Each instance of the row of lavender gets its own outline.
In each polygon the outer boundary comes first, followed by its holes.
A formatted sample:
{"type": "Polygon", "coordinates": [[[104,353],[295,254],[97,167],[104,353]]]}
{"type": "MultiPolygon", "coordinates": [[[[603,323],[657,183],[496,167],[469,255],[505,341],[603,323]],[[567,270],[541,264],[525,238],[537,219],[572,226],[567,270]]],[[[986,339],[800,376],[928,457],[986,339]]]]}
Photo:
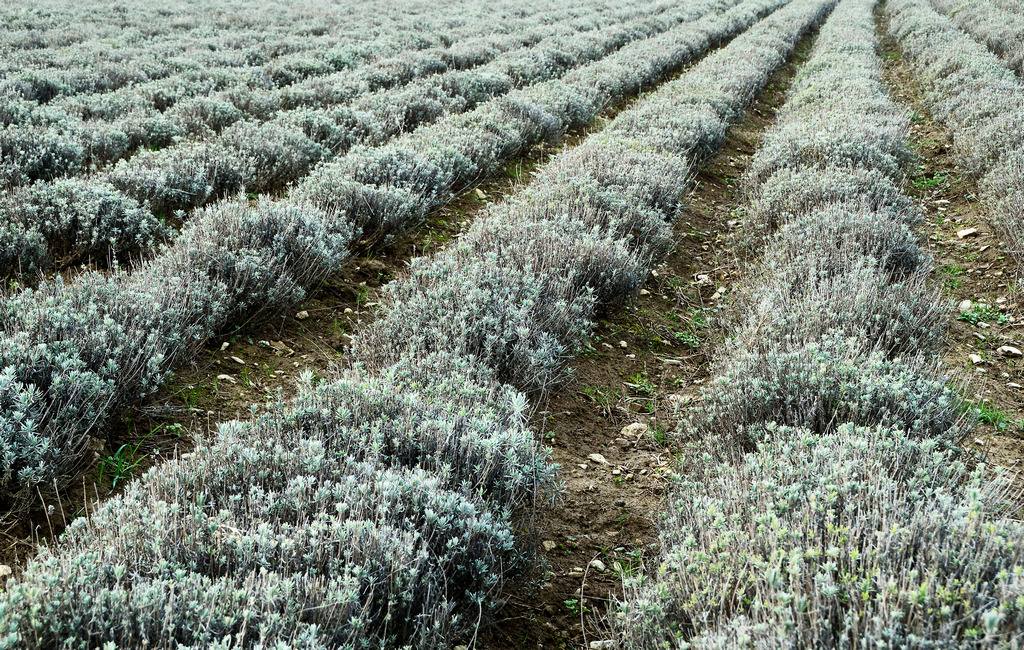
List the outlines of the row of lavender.
{"type": "MultiPolygon", "coordinates": [[[[584,15],[591,12],[598,23],[621,6],[610,3],[589,3],[575,9],[542,4],[522,8],[514,3],[460,4],[457,9],[444,3],[415,2],[399,11],[355,3],[330,3],[311,11],[292,4],[243,0],[207,6],[181,4],[158,9],[163,17],[154,17],[146,3],[131,3],[117,10],[104,3],[86,3],[78,7],[52,8],[53,14],[81,12],[80,23],[69,22],[45,31],[75,32],[63,38],[64,45],[46,46],[47,36],[36,30],[36,43],[7,49],[0,72],[0,94],[7,108],[0,112],[16,123],[49,123],[54,115],[109,119],[133,109],[151,115],[183,100],[228,88],[268,91],[265,101],[303,81],[331,75],[384,59],[395,57],[377,73],[380,78],[415,66],[417,59],[428,68],[442,54],[449,64],[539,29],[538,37],[558,29],[558,23],[575,22],[581,27],[590,22],[584,15]],[[120,28],[110,33],[110,22],[120,28]],[[248,14],[243,20],[236,12],[248,14]]],[[[45,21],[46,5],[38,2],[31,7],[15,2],[0,10],[7,13],[3,35],[13,39],[20,22],[34,25],[45,21]]],[[[647,10],[658,11],[659,4],[650,4],[647,10]]]]}
{"type": "MultiPolygon", "coordinates": [[[[689,7],[662,12],[628,7],[615,12],[603,23],[594,18],[591,30],[555,29],[556,35],[523,34],[507,42],[508,48],[491,47],[447,71],[450,51],[434,54],[435,64],[425,64],[426,52],[415,53],[402,76],[387,61],[326,78],[310,95],[320,106],[277,111],[279,104],[258,102],[260,119],[243,119],[243,112],[227,102],[203,97],[202,106],[179,104],[164,116],[184,107],[194,137],[157,151],[144,151],[101,174],[73,179],[39,182],[11,193],[0,205],[0,211],[6,218],[0,245],[0,275],[32,275],[57,263],[89,256],[144,253],[174,234],[166,225],[167,221],[181,222],[191,210],[240,191],[255,193],[279,191],[318,164],[342,155],[356,145],[378,146],[398,135],[450,115],[461,114],[509,92],[563,76],[568,71],[600,59],[630,43],[643,40],[701,15],[689,7]]],[[[19,147],[27,164],[46,166],[45,176],[61,175],[50,163],[62,164],[49,148],[19,147]]],[[[135,148],[129,137],[115,159],[135,148]]],[[[71,146],[71,141],[54,135],[53,143],[71,146]]],[[[9,167],[11,174],[25,168],[16,164],[9,167]]]]}
{"type": "Polygon", "coordinates": [[[582,344],[597,312],[635,294],[657,256],[671,244],[667,234],[695,165],[722,141],[726,127],[832,5],[831,0],[795,0],[617,118],[604,133],[557,157],[526,194],[490,210],[454,248],[415,264],[410,275],[389,288],[383,316],[358,342],[356,368],[345,378],[306,388],[297,400],[249,423],[227,423],[192,455],[155,468],[88,518],[74,522],[55,549],[46,549],[0,597],[0,647],[47,647],[58,641],[75,646],[147,643],[149,647],[449,647],[479,624],[505,580],[530,561],[513,532],[527,526],[530,508],[552,492],[553,468],[526,424],[528,401],[517,389],[544,390],[563,376],[565,358],[582,344]]]}
{"type": "Polygon", "coordinates": [[[1005,7],[991,1],[971,0],[967,1],[947,0],[932,0],[932,5],[937,9],[951,18],[960,27],[983,43],[1019,75],[1024,73],[1024,4],[1017,3],[1015,7],[1005,7]]]}
{"type": "Polygon", "coordinates": [[[857,647],[990,648],[1014,647],[1024,630],[1024,526],[1001,513],[1006,483],[958,449],[960,398],[944,384],[945,372],[937,360],[946,312],[941,295],[927,287],[930,259],[910,227],[919,216],[903,190],[909,162],[907,115],[892,103],[882,83],[873,11],[877,0],[843,0],[823,29],[810,58],[798,76],[777,126],[770,131],[744,182],[749,200],[744,226],[765,243],[765,255],[743,300],[744,323],[718,359],[718,375],[697,411],[680,428],[694,442],[662,523],[662,553],[651,573],[634,581],[617,619],[627,648],[852,648],[857,647]]]}
{"type": "MultiPolygon", "coordinates": [[[[64,108],[48,105],[28,115],[37,123],[6,125],[0,135],[0,148],[5,164],[0,185],[9,187],[57,177],[74,176],[128,157],[141,147],[164,147],[183,139],[186,143],[207,140],[227,128],[219,142],[208,142],[209,148],[175,156],[166,152],[144,154],[151,172],[174,161],[196,167],[222,147],[221,166],[232,160],[237,168],[246,157],[267,155],[282,147],[311,156],[323,155],[331,143],[303,141],[303,119],[329,123],[342,117],[323,110],[367,95],[358,114],[377,107],[386,120],[386,106],[403,106],[400,100],[423,103],[438,95],[453,101],[467,91],[485,92],[496,71],[485,69],[474,74],[469,70],[502,57],[508,60],[497,69],[509,76],[521,71],[524,83],[546,72],[549,79],[584,54],[573,38],[592,39],[581,32],[603,29],[635,17],[657,19],[662,6],[617,9],[604,16],[575,21],[571,26],[558,24],[565,11],[548,5],[529,21],[514,21],[509,27],[519,31],[496,40],[487,31],[492,20],[479,18],[467,32],[484,32],[484,36],[463,40],[450,47],[421,50],[414,48],[404,54],[286,87],[283,91],[254,87],[248,82],[230,84],[212,95],[207,82],[192,83],[174,79],[171,86],[199,94],[191,99],[162,97],[154,102],[144,88],[133,87],[119,94],[91,98],[110,105],[81,109],[88,116],[72,118],[64,108]],[[321,111],[285,111],[276,129],[261,128],[264,122],[276,116],[286,102],[293,107],[316,103],[321,111]],[[400,88],[417,79],[432,80],[424,87],[395,99],[387,91],[400,88]],[[269,137],[271,144],[257,144],[269,137]]],[[[114,180],[133,197],[146,192],[133,192],[131,165],[114,180]]],[[[173,205],[153,205],[161,213],[173,205]]],[[[174,188],[187,196],[192,187],[174,188]]],[[[617,38],[640,37],[628,31],[617,38]]],[[[644,23],[633,29],[643,32],[644,23]]]]}
{"type": "MultiPolygon", "coordinates": [[[[8,511],[15,514],[28,503],[75,480],[90,463],[90,436],[101,436],[106,422],[117,410],[140,402],[163,382],[169,372],[229,324],[294,305],[345,262],[354,237],[393,235],[418,225],[423,216],[478,179],[494,173],[501,164],[544,138],[556,139],[568,129],[588,123],[604,107],[648,87],[717,44],[743,30],[787,0],[747,0],[736,7],[678,27],[583,68],[562,79],[517,92],[474,111],[419,130],[391,145],[367,150],[324,167],[283,201],[264,200],[254,207],[243,200],[226,201],[204,210],[189,222],[172,246],[133,273],[86,274],[69,286],[55,279],[0,301],[0,463],[0,494],[8,511]]],[[[691,5],[697,14],[721,8],[723,0],[707,0],[691,5]]]]}
{"type": "Polygon", "coordinates": [[[904,55],[915,70],[921,74],[926,89],[925,98],[935,118],[946,125],[953,134],[957,157],[967,172],[980,180],[985,202],[996,209],[996,219],[1007,240],[1009,251],[1024,262],[1024,110],[1024,83],[993,54],[923,0],[892,0],[887,6],[890,33],[899,41],[904,55]]]}
{"type": "Polygon", "coordinates": [[[428,2],[411,3],[408,12],[381,11],[379,7],[332,2],[316,12],[299,10],[295,5],[235,0],[214,5],[169,2],[159,7],[136,1],[115,6],[107,3],[8,2],[0,10],[0,95],[50,103],[149,83],[206,68],[227,76],[243,72],[272,79],[281,73],[294,74],[310,65],[301,61],[359,59],[376,51],[373,42],[384,31],[411,37],[417,24],[424,28],[458,28],[458,20],[424,11],[428,2]]]}

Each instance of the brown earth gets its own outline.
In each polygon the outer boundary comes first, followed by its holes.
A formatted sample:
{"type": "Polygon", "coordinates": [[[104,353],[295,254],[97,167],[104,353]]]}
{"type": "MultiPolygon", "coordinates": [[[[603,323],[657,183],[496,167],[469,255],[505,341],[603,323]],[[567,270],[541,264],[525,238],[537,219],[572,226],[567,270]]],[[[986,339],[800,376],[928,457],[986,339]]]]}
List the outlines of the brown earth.
{"type": "Polygon", "coordinates": [[[740,204],[737,184],[782,101],[796,68],[810,49],[810,39],[800,47],[794,63],[779,71],[730,133],[721,150],[702,167],[675,229],[675,250],[654,272],[636,303],[600,322],[587,352],[571,364],[571,381],[540,404],[534,423],[561,469],[563,488],[558,503],[535,514],[542,561],[532,576],[506,590],[506,603],[492,624],[482,631],[475,647],[491,650],[538,648],[588,648],[590,642],[609,638],[607,618],[609,605],[622,595],[622,576],[637,573],[658,551],[656,518],[664,508],[664,490],[676,466],[671,432],[682,409],[698,399],[702,385],[710,376],[710,359],[726,332],[716,323],[727,308],[741,265],[732,254],[731,229],[739,225],[735,210],[740,204]]]}
{"type": "MultiPolygon", "coordinates": [[[[735,259],[730,242],[737,223],[737,184],[782,101],[796,67],[809,50],[810,41],[803,43],[794,63],[781,70],[731,133],[721,150],[702,168],[675,230],[676,249],[649,279],[644,294],[628,308],[601,321],[587,351],[571,365],[572,380],[536,408],[535,427],[562,469],[563,490],[557,503],[534,513],[541,560],[536,571],[505,590],[505,605],[475,641],[476,647],[494,650],[529,648],[586,648],[591,641],[607,638],[607,607],[622,594],[622,576],[636,572],[658,552],[655,518],[663,510],[664,490],[675,466],[670,435],[679,411],[695,401],[710,373],[709,360],[726,332],[717,323],[727,309],[743,264],[735,259]]],[[[309,371],[325,376],[344,366],[349,337],[373,320],[381,287],[404,271],[412,257],[431,253],[460,232],[484,206],[521,189],[558,148],[540,147],[508,167],[503,177],[482,184],[430,219],[418,232],[382,249],[358,255],[291,313],[244,324],[210,342],[197,357],[143,407],[124,412],[82,488],[67,496],[48,518],[41,512],[28,527],[8,531],[8,550],[0,549],[0,562],[16,566],[34,551],[36,538],[52,538],[70,519],[165,457],[191,449],[194,436],[207,434],[218,421],[249,417],[271,401],[294,395],[299,374],[309,371]]],[[[994,352],[1004,344],[1024,349],[1024,321],[1013,285],[1017,268],[1008,258],[974,184],[956,166],[949,132],[932,120],[922,104],[920,88],[891,40],[884,40],[885,76],[897,101],[913,110],[913,144],[922,160],[909,188],[926,211],[921,233],[936,261],[935,278],[952,301],[992,305],[974,318],[952,322],[944,361],[969,380],[968,394],[989,421],[975,435],[994,462],[1012,468],[1024,454],[1024,392],[1007,384],[1024,384],[1021,362],[994,352]],[[956,232],[975,227],[977,234],[960,238],[956,232]],[[982,364],[971,364],[969,354],[983,356],[982,364]]],[[[569,147],[604,125],[627,101],[566,141],[569,147]]]]}
{"type": "Polygon", "coordinates": [[[886,34],[883,12],[878,12],[885,80],[895,101],[911,113],[911,144],[919,157],[919,165],[907,189],[921,208],[925,218],[918,228],[923,242],[935,259],[934,280],[955,308],[955,320],[951,321],[942,360],[963,385],[963,392],[972,409],[978,409],[981,421],[964,445],[981,453],[984,458],[1017,474],[1017,485],[1024,485],[1018,470],[1024,451],[1024,362],[1021,357],[999,351],[1004,345],[1024,351],[1024,298],[1015,282],[1020,270],[997,233],[991,208],[979,200],[980,193],[974,178],[969,178],[957,164],[951,132],[934,120],[927,108],[918,77],[902,57],[897,43],[886,34]]]}
{"type": "Polygon", "coordinates": [[[177,369],[171,379],[141,405],[121,411],[103,433],[107,436],[79,486],[66,491],[57,502],[41,504],[25,518],[0,531],[0,567],[9,566],[16,575],[42,540],[53,541],[74,518],[86,514],[93,504],[118,492],[124,485],[164,459],[190,451],[198,438],[211,435],[220,421],[249,418],[268,405],[295,396],[300,377],[308,371],[323,378],[345,367],[346,352],[353,334],[373,320],[383,286],[406,270],[412,258],[433,253],[459,234],[485,206],[522,190],[550,157],[603,129],[612,118],[637,100],[634,96],[610,106],[585,127],[569,132],[556,147],[543,142],[531,148],[520,158],[509,162],[499,174],[478,184],[435,213],[418,228],[388,244],[358,247],[341,271],[308,292],[311,297],[287,313],[254,318],[237,324],[232,330],[211,339],[189,363],[177,369]]]}

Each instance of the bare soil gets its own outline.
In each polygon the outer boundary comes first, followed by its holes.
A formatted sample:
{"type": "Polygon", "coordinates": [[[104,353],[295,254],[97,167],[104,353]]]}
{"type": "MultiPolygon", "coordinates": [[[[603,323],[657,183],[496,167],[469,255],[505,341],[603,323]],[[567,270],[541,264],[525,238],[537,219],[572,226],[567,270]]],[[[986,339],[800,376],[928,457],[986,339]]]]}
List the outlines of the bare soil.
{"type": "Polygon", "coordinates": [[[810,50],[810,38],[800,48],[794,62],[774,75],[770,84],[746,112],[741,122],[731,129],[724,145],[701,169],[675,228],[675,250],[653,273],[637,302],[601,321],[587,351],[571,365],[571,382],[540,404],[534,425],[551,449],[552,458],[561,468],[562,494],[554,506],[535,513],[542,561],[534,573],[506,591],[507,602],[491,625],[482,631],[475,647],[491,650],[538,648],[588,648],[590,642],[609,638],[608,611],[613,600],[622,596],[622,577],[640,571],[659,552],[656,519],[664,508],[665,488],[677,468],[671,434],[680,413],[700,398],[701,387],[710,377],[710,359],[725,335],[718,316],[725,314],[742,265],[733,255],[732,229],[739,225],[735,210],[739,207],[738,182],[782,102],[796,68],[810,50]]]}
{"type": "Polygon", "coordinates": [[[372,248],[358,243],[354,255],[337,274],[308,292],[311,297],[287,313],[257,316],[210,340],[189,363],[177,369],[171,379],[140,406],[124,410],[106,427],[103,447],[96,449],[91,468],[77,487],[66,491],[58,502],[44,503],[0,532],[0,567],[8,566],[16,576],[29,558],[34,555],[41,541],[53,542],[72,520],[87,513],[94,504],[122,490],[126,484],[163,460],[190,451],[198,439],[213,434],[218,422],[251,418],[267,406],[295,396],[301,375],[308,372],[325,378],[345,367],[347,350],[354,334],[374,320],[383,286],[403,273],[413,258],[434,253],[462,231],[490,203],[500,201],[528,186],[537,172],[552,156],[604,128],[613,117],[638,99],[632,96],[607,108],[586,127],[569,132],[557,146],[542,142],[506,165],[502,173],[478,183],[437,212],[416,230],[383,245],[377,241],[372,248]]]}
{"type": "Polygon", "coordinates": [[[1024,360],[1004,349],[1004,345],[1024,351],[1024,303],[1015,281],[1020,271],[998,234],[989,206],[979,200],[980,193],[974,179],[967,176],[957,164],[952,134],[932,117],[925,104],[922,87],[916,74],[902,57],[898,44],[886,34],[884,14],[879,10],[878,22],[885,64],[884,77],[894,99],[911,113],[911,144],[919,157],[919,165],[907,188],[926,216],[919,227],[922,242],[935,258],[934,281],[956,310],[948,331],[947,344],[941,356],[955,378],[963,383],[965,397],[980,416],[980,421],[965,445],[981,453],[984,458],[1015,473],[1018,485],[1024,488],[1024,479],[1019,472],[1024,449],[1024,360]]]}

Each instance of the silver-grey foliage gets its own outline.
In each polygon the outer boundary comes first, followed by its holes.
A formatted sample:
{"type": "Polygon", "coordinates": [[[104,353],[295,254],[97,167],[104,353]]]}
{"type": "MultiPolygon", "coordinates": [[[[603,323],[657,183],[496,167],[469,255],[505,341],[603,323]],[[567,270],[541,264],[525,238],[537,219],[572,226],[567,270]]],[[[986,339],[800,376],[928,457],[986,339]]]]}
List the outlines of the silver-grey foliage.
{"type": "MultiPolygon", "coordinates": [[[[1024,156],[1024,116],[1020,109],[1024,102],[1024,83],[991,52],[959,28],[947,17],[937,12],[927,0],[897,0],[887,5],[890,33],[897,38],[908,61],[922,75],[926,88],[925,96],[931,111],[953,134],[957,157],[968,172],[978,177],[987,203],[997,208],[996,220],[1008,240],[1009,250],[1020,260],[1024,260],[1024,215],[1020,207],[1024,198],[1024,177],[1020,173],[1024,156]]],[[[962,2],[965,20],[969,15],[990,10],[984,3],[962,2]]],[[[947,3],[936,1],[937,6],[949,7],[947,3]]]]}
{"type": "MultiPolygon", "coordinates": [[[[535,190],[485,216],[453,249],[421,262],[388,290],[383,314],[357,344],[362,370],[319,386],[305,386],[299,398],[246,424],[228,423],[189,457],[160,465],[89,517],[74,522],[57,548],[44,551],[0,597],[1,646],[148,644],[152,647],[448,647],[480,621],[500,587],[528,558],[515,538],[523,508],[548,495],[554,471],[527,426],[527,400],[514,388],[546,388],[560,376],[567,351],[577,347],[591,326],[595,298],[613,304],[624,299],[614,291],[635,291],[655,258],[657,240],[637,239],[615,226],[626,201],[640,201],[647,214],[671,223],[678,211],[662,191],[650,192],[649,174],[674,169],[680,175],[662,183],[672,194],[692,176],[692,152],[712,149],[706,141],[655,145],[617,171],[602,159],[590,178],[617,178],[603,199],[579,203],[582,193],[555,193],[566,168],[538,177],[535,190]]],[[[196,269],[222,292],[217,313],[251,295],[264,302],[277,289],[247,261],[261,246],[279,258],[259,258],[270,268],[296,260],[293,276],[320,258],[310,237],[318,220],[338,219],[337,213],[269,205],[247,217],[242,206],[218,205],[198,217],[162,259],[196,269]],[[224,236],[203,240],[212,231],[236,240],[201,265],[191,252],[216,251],[224,236]]],[[[830,8],[830,0],[797,0],[714,56],[742,63],[767,41],[784,54],[830,8]]],[[[739,65],[735,76],[711,77],[698,65],[690,74],[722,90],[712,107],[690,99],[681,110],[716,115],[720,125],[702,137],[715,137],[768,77],[739,65]]],[[[670,83],[642,100],[635,110],[673,110],[677,87],[670,83]]],[[[593,139],[594,152],[577,159],[597,163],[603,143],[593,139]]],[[[762,65],[778,66],[785,56],[758,59],[762,65]]],[[[202,300],[196,299],[187,310],[201,314],[202,300]]],[[[648,141],[634,123],[630,137],[648,141]]],[[[384,165],[379,173],[396,174],[400,168],[384,165]]],[[[759,13],[774,3],[757,0],[759,13]]],[[[200,282],[179,285],[199,292],[200,282]]]]}
{"type": "Polygon", "coordinates": [[[751,433],[757,444],[754,452],[701,466],[677,488],[681,498],[670,506],[663,525],[666,550],[651,581],[658,585],[637,584],[626,621],[643,620],[633,644],[637,647],[713,649],[839,648],[859,646],[951,649],[1009,647],[1024,623],[1024,559],[1020,542],[1024,529],[1018,522],[997,517],[1007,492],[982,469],[972,472],[956,454],[931,440],[913,440],[897,429],[842,426],[829,435],[767,424],[751,433]]]}
{"type": "Polygon", "coordinates": [[[962,430],[962,398],[950,387],[936,353],[946,309],[925,281],[930,262],[906,225],[916,219],[901,191],[909,155],[905,144],[906,116],[888,99],[882,86],[873,12],[876,0],[842,0],[820,34],[810,59],[797,77],[778,125],[769,131],[743,184],[754,208],[748,213],[749,245],[766,244],[764,258],[742,300],[746,318],[719,358],[718,375],[682,428],[691,441],[682,469],[690,473],[674,487],[661,527],[661,552],[644,574],[627,580],[627,595],[613,616],[625,648],[848,648],[852,647],[971,648],[1012,647],[1021,636],[1024,595],[1024,529],[1001,511],[1006,485],[955,447],[962,430]],[[805,187],[806,181],[834,181],[831,187],[805,187]]]}
{"type": "MultiPolygon", "coordinates": [[[[117,273],[102,282],[104,301],[94,300],[94,275],[72,285],[50,282],[11,300],[0,323],[1,341],[18,341],[19,349],[34,350],[31,364],[20,351],[9,363],[23,390],[32,394],[31,409],[3,415],[51,433],[50,419],[61,413],[60,436],[74,441],[60,467],[81,467],[88,436],[97,434],[114,411],[153,390],[168,371],[192,355],[199,345],[231,323],[263,310],[283,310],[345,261],[351,239],[377,240],[413,227],[426,213],[531,144],[592,118],[602,107],[652,82],[784,3],[780,0],[749,0],[736,8],[667,30],[663,35],[634,43],[553,83],[534,86],[422,129],[383,147],[360,149],[323,167],[285,199],[247,208],[233,198],[213,205],[185,227],[180,239],[131,274],[117,273]],[[45,327],[49,301],[64,301],[100,324],[93,338],[59,338],[60,322],[45,327]],[[77,392],[50,392],[50,380],[33,381],[72,367],[99,382],[78,419],[77,392]],[[121,366],[105,336],[116,331],[117,346],[153,352],[148,362],[121,366]],[[561,104],[567,90],[587,98],[585,114],[578,104],[561,104]],[[27,330],[22,321],[29,316],[36,325],[27,330]]],[[[174,210],[183,197],[211,192],[218,184],[241,190],[246,173],[221,150],[199,143],[206,156],[198,175],[187,157],[180,161],[185,172],[170,185],[163,181],[164,168],[136,168],[149,200],[174,210]]],[[[673,168],[654,155],[635,159],[658,164],[652,168],[638,167],[632,181],[617,181],[637,189],[618,193],[607,187],[598,203],[619,205],[628,214],[653,221],[666,219],[654,205],[637,207],[637,198],[649,197],[647,177],[673,168]]],[[[752,94],[751,84],[762,83],[764,75],[754,65],[738,67],[731,105],[723,105],[717,134],[752,94]]],[[[75,479],[76,471],[39,469],[43,491],[75,479]]],[[[699,15],[718,7],[723,0],[710,0],[689,10],[699,15]]],[[[671,103],[676,84],[669,85],[657,101],[671,103]]],[[[606,222],[621,217],[618,206],[600,219],[606,222]]],[[[690,100],[688,111],[706,113],[709,109],[690,100]]],[[[23,499],[27,485],[18,484],[10,488],[23,499]]],[[[637,280],[621,277],[613,281],[635,287],[637,280]]],[[[681,179],[666,182],[670,198],[681,179]]],[[[552,276],[564,270],[552,268],[535,270],[552,276]]],[[[707,83],[720,83],[716,76],[702,72],[707,83]]],[[[537,359],[538,367],[551,365],[552,359],[537,359]]],[[[775,42],[778,48],[792,47],[792,43],[775,42]]],[[[783,19],[772,19],[789,33],[783,19]]],[[[554,344],[544,343],[544,350],[558,350],[554,344]]],[[[593,178],[611,178],[606,170],[593,178]]]]}
{"type": "Polygon", "coordinates": [[[92,257],[104,260],[125,254],[149,249],[168,234],[168,229],[148,211],[133,200],[125,198],[110,185],[74,179],[65,179],[54,183],[27,186],[0,198],[0,210],[6,217],[0,228],[0,237],[5,243],[0,249],[0,277],[14,275],[29,276],[52,266],[54,258],[66,261],[92,257]]]}
{"type": "Polygon", "coordinates": [[[982,42],[1019,74],[1024,74],[1024,16],[1019,5],[1013,8],[1001,7],[997,3],[974,0],[965,1],[945,0],[931,0],[933,6],[954,20],[957,25],[982,42]]]}

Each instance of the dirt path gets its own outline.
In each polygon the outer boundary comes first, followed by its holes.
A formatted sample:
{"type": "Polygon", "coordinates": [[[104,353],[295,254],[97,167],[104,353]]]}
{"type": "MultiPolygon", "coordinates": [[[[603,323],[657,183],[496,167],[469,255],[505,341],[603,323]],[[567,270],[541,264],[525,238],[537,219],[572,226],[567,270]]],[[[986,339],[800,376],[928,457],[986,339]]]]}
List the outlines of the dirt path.
{"type": "Polygon", "coordinates": [[[912,112],[912,145],[921,161],[908,189],[926,215],[918,230],[935,260],[934,281],[956,307],[956,319],[950,324],[947,347],[941,356],[953,374],[965,381],[965,395],[974,408],[980,409],[982,421],[967,445],[986,453],[992,462],[1016,471],[1024,453],[1024,360],[1003,346],[1024,351],[1024,297],[1015,284],[1019,270],[1013,259],[1008,256],[986,205],[979,201],[980,194],[974,180],[964,175],[955,160],[951,133],[933,120],[923,100],[922,89],[913,70],[902,57],[897,44],[885,33],[883,12],[879,11],[879,31],[885,63],[884,77],[896,102],[912,112]]]}
{"type": "Polygon", "coordinates": [[[810,49],[809,40],[800,45],[795,61],[774,75],[769,86],[730,133],[724,146],[702,169],[675,230],[676,249],[651,277],[636,304],[601,321],[587,353],[572,364],[572,381],[541,405],[534,425],[551,447],[553,460],[562,467],[563,497],[554,507],[538,512],[538,532],[544,565],[521,586],[507,589],[508,599],[498,618],[478,639],[477,647],[488,650],[539,648],[583,648],[607,638],[606,619],[610,599],[621,595],[621,574],[640,571],[642,563],[658,551],[655,517],[663,509],[664,489],[674,465],[669,432],[675,425],[675,414],[698,398],[702,385],[710,376],[709,355],[720,345],[724,330],[714,323],[738,278],[740,264],[734,259],[728,241],[731,228],[737,225],[737,184],[782,101],[797,66],[810,49]]]}
{"type": "Polygon", "coordinates": [[[405,270],[412,258],[434,253],[469,225],[478,212],[529,185],[538,169],[565,147],[572,146],[601,129],[618,113],[637,99],[632,98],[607,109],[587,127],[569,133],[558,147],[539,143],[521,158],[508,163],[500,174],[483,182],[434,214],[421,227],[394,242],[353,256],[344,269],[311,293],[312,297],[286,314],[239,323],[233,331],[214,338],[139,408],[127,410],[108,428],[106,445],[97,450],[93,470],[48,514],[42,508],[28,520],[4,532],[0,546],[0,564],[16,569],[34,553],[39,539],[53,540],[71,520],[87,512],[90,503],[114,494],[128,482],[167,457],[191,451],[196,437],[210,434],[220,421],[250,418],[273,400],[295,396],[299,377],[308,371],[324,377],[344,367],[347,349],[354,333],[374,320],[381,288],[405,270]]]}

